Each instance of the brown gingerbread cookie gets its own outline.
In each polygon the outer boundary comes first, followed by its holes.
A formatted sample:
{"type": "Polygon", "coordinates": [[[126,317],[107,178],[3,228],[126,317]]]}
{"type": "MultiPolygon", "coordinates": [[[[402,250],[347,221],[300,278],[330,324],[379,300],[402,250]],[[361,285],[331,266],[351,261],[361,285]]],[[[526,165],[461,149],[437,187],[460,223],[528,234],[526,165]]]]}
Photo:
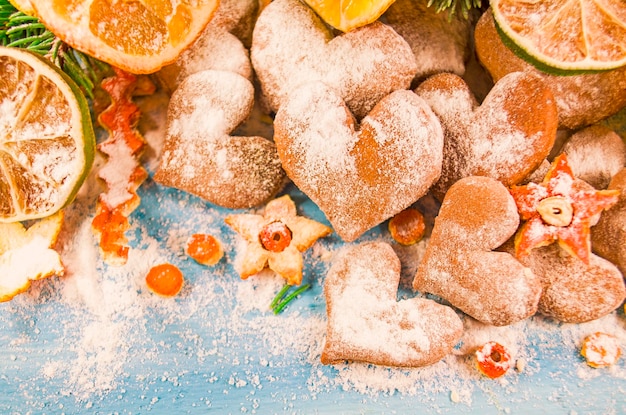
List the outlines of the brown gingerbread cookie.
{"type": "Polygon", "coordinates": [[[264,9],[255,25],[251,50],[251,59],[262,89],[273,111],[277,111],[292,91],[302,84],[313,81],[322,81],[337,90],[350,109],[357,118],[362,118],[385,96],[393,91],[409,87],[417,69],[414,55],[406,41],[391,28],[381,23],[376,22],[335,37],[333,33],[309,7],[297,0],[274,0],[264,9]]]}
{"type": "Polygon", "coordinates": [[[236,73],[252,81],[252,66],[249,58],[249,54],[239,39],[224,29],[211,22],[205,28],[198,39],[188,48],[180,54],[175,62],[162,68],[154,75],[160,86],[170,95],[185,78],[194,73],[204,70],[221,70],[236,73]]]}
{"type": "Polygon", "coordinates": [[[229,208],[244,208],[259,205],[276,195],[284,184],[285,176],[273,142],[259,136],[245,137],[230,136],[231,132],[248,117],[254,101],[254,89],[250,81],[239,75],[231,72],[210,70],[198,72],[184,79],[172,96],[168,107],[166,135],[159,166],[153,179],[159,183],[192,193],[214,204],[229,208]]]}
{"type": "Polygon", "coordinates": [[[565,128],[574,129],[593,124],[617,112],[626,105],[626,67],[590,74],[584,74],[567,76],[551,75],[537,69],[514,54],[502,41],[496,30],[493,14],[489,10],[480,17],[475,29],[475,36],[476,52],[480,61],[488,71],[496,82],[509,73],[521,71],[532,73],[544,79],[553,92],[558,110],[559,126],[565,128]]]}
{"type": "Polygon", "coordinates": [[[418,268],[413,284],[415,290],[434,294],[444,299],[470,316],[484,323],[500,326],[512,324],[535,314],[541,292],[541,283],[538,277],[509,253],[493,251],[515,234],[519,224],[519,215],[514,201],[507,188],[497,180],[481,176],[473,176],[458,180],[446,194],[437,217],[426,252],[418,268]]]}
{"type": "Polygon", "coordinates": [[[503,77],[491,90],[480,106],[464,80],[456,75],[447,73],[436,74],[425,81],[414,91],[429,104],[441,122],[445,134],[442,174],[433,189],[436,196],[441,199],[449,187],[461,178],[475,175],[486,176],[499,180],[507,186],[519,183],[540,165],[549,153],[555,141],[557,126],[557,112],[553,96],[549,88],[541,78],[530,73],[516,72],[503,77]]]}
{"type": "Polygon", "coordinates": [[[400,261],[389,244],[382,242],[369,242],[348,248],[333,263],[324,281],[324,289],[327,305],[327,333],[321,360],[324,365],[346,361],[358,361],[387,366],[416,367],[433,364],[449,353],[461,337],[463,325],[454,309],[431,300],[418,297],[397,301],[397,292],[400,275],[400,261]]]}
{"type": "Polygon", "coordinates": [[[261,9],[261,4],[262,0],[221,0],[216,12],[210,23],[225,30],[234,35],[241,41],[246,48],[250,48],[252,40],[252,34],[255,22],[261,9]]]}
{"type": "Polygon", "coordinates": [[[460,16],[437,12],[436,8],[428,5],[428,0],[395,0],[383,15],[383,21],[390,26],[405,39],[410,46],[416,58],[417,63],[416,82],[434,74],[442,72],[449,72],[462,76],[465,72],[465,64],[470,59],[471,47],[470,43],[472,26],[470,20],[460,16]]]}
{"type": "Polygon", "coordinates": [[[626,164],[626,145],[620,136],[614,131],[602,125],[593,125],[576,132],[567,140],[562,148],[562,152],[566,154],[574,175],[590,184],[597,189],[606,189],[612,177],[620,171],[626,164]]]}
{"type": "Polygon", "coordinates": [[[617,266],[624,275],[626,275],[626,167],[615,175],[610,182],[608,189],[620,190],[619,199],[616,205],[603,212],[596,226],[591,228],[591,238],[593,251],[597,254],[610,261],[617,266]]]}
{"type": "Polygon", "coordinates": [[[409,90],[395,91],[381,100],[358,125],[340,95],[322,82],[312,82],[294,90],[277,113],[274,124],[274,138],[282,165],[290,179],[324,212],[338,234],[344,241],[353,241],[368,230],[405,209],[424,195],[439,176],[442,158],[443,136],[438,120],[424,101],[409,90]]]}
{"type": "MultiPolygon", "coordinates": [[[[589,265],[562,250],[557,243],[533,249],[529,254],[519,258],[520,262],[531,269],[541,280],[542,292],[538,307],[538,312],[560,321],[571,323],[580,323],[597,319],[611,312],[621,305],[626,297],[626,291],[622,274],[612,263],[594,254],[589,255],[589,265]]],[[[503,251],[513,254],[515,250],[511,241],[502,247],[503,251]]]]}

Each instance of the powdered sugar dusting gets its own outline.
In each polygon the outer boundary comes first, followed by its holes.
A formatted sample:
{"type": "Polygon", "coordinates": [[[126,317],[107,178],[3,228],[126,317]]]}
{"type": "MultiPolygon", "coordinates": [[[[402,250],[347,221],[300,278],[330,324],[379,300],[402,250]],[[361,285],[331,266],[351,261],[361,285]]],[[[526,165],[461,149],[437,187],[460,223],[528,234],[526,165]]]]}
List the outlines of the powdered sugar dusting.
{"type": "Polygon", "coordinates": [[[395,90],[408,88],[416,70],[415,58],[408,44],[390,28],[377,22],[336,37],[324,24],[310,8],[295,0],[280,0],[271,2],[260,15],[254,30],[251,59],[264,93],[267,97],[273,111],[277,111],[290,93],[302,84],[314,81],[322,81],[337,89],[357,118],[364,117],[382,97],[395,90]]]}

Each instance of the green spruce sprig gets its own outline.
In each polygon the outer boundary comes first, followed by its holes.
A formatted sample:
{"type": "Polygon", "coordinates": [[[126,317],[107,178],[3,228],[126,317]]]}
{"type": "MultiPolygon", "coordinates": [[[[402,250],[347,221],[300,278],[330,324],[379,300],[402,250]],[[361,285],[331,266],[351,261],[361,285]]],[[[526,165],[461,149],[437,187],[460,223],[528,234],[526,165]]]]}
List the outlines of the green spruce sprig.
{"type": "Polygon", "coordinates": [[[270,305],[270,307],[275,315],[280,314],[286,306],[302,293],[312,287],[310,284],[306,284],[292,291],[291,293],[287,294],[292,287],[291,285],[285,284],[281,290],[277,293],[270,305]]]}
{"type": "Polygon", "coordinates": [[[40,22],[36,17],[30,16],[18,10],[7,0],[0,0],[0,46],[22,48],[46,57],[59,67],[80,86],[86,96],[94,100],[94,91],[106,73],[110,71],[108,65],[94,58],[72,48],[63,42],[40,22]]]}
{"type": "Polygon", "coordinates": [[[428,7],[434,6],[437,12],[437,13],[442,12],[447,10],[449,13],[449,18],[453,17],[455,13],[467,19],[469,16],[469,12],[473,9],[481,9],[483,1],[481,0],[428,0],[428,7]]]}

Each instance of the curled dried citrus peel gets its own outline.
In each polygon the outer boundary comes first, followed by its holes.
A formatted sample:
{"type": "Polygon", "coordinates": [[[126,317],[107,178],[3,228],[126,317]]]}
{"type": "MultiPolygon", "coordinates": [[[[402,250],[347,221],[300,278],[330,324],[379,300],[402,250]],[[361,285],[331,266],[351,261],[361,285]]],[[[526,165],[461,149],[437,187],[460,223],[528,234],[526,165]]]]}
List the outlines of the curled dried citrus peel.
{"type": "Polygon", "coordinates": [[[0,223],[0,302],[8,301],[18,294],[27,291],[32,281],[54,276],[63,276],[64,268],[59,255],[53,248],[63,223],[63,213],[60,211],[53,215],[37,221],[28,228],[19,222],[7,223],[0,223]]]}
{"type": "Polygon", "coordinates": [[[312,246],[318,239],[333,232],[329,227],[313,220],[297,215],[295,204],[287,194],[271,201],[267,204],[263,215],[249,214],[237,214],[226,217],[225,222],[244,238],[248,243],[240,272],[241,279],[245,279],[267,268],[271,269],[286,280],[289,285],[301,285],[303,262],[302,253],[312,246]]]}
{"type": "Polygon", "coordinates": [[[617,203],[620,191],[608,190],[582,189],[575,184],[576,180],[570,167],[565,154],[561,154],[553,162],[543,181],[522,186],[513,186],[510,191],[515,201],[522,220],[525,221],[515,237],[515,248],[516,256],[521,257],[529,254],[532,249],[550,244],[556,241],[566,252],[588,264],[591,252],[590,229],[592,221],[596,215],[617,203]]]}
{"type": "Polygon", "coordinates": [[[108,189],[99,196],[96,215],[92,222],[92,227],[99,236],[100,249],[105,260],[112,264],[123,264],[127,261],[129,249],[125,233],[129,227],[128,216],[140,205],[140,199],[136,192],[139,187],[147,177],[147,173],[139,161],[146,142],[136,128],[140,115],[139,108],[131,100],[138,81],[137,76],[114,67],[115,75],[102,81],[102,88],[111,96],[111,105],[99,115],[98,121],[109,133],[108,138],[98,145],[98,150],[107,156],[107,161],[97,174],[103,181],[108,189]]]}

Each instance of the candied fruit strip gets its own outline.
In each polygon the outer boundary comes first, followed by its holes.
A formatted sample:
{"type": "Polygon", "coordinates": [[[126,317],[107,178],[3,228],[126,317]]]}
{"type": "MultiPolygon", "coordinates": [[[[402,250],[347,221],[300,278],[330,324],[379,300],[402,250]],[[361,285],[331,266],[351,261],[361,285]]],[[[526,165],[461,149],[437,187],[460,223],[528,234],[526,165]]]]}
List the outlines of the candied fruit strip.
{"type": "Polygon", "coordinates": [[[98,173],[98,177],[103,180],[107,188],[98,198],[96,214],[92,222],[92,228],[99,237],[100,249],[106,262],[121,265],[125,264],[128,258],[129,249],[125,232],[129,227],[128,216],[140,205],[140,199],[136,192],[139,187],[147,177],[147,173],[139,161],[146,142],[136,128],[141,114],[138,106],[133,103],[132,96],[137,84],[137,76],[114,67],[115,75],[103,80],[102,87],[111,97],[111,104],[98,117],[99,123],[108,131],[109,137],[98,145],[98,150],[107,156],[107,160],[98,173]]]}

